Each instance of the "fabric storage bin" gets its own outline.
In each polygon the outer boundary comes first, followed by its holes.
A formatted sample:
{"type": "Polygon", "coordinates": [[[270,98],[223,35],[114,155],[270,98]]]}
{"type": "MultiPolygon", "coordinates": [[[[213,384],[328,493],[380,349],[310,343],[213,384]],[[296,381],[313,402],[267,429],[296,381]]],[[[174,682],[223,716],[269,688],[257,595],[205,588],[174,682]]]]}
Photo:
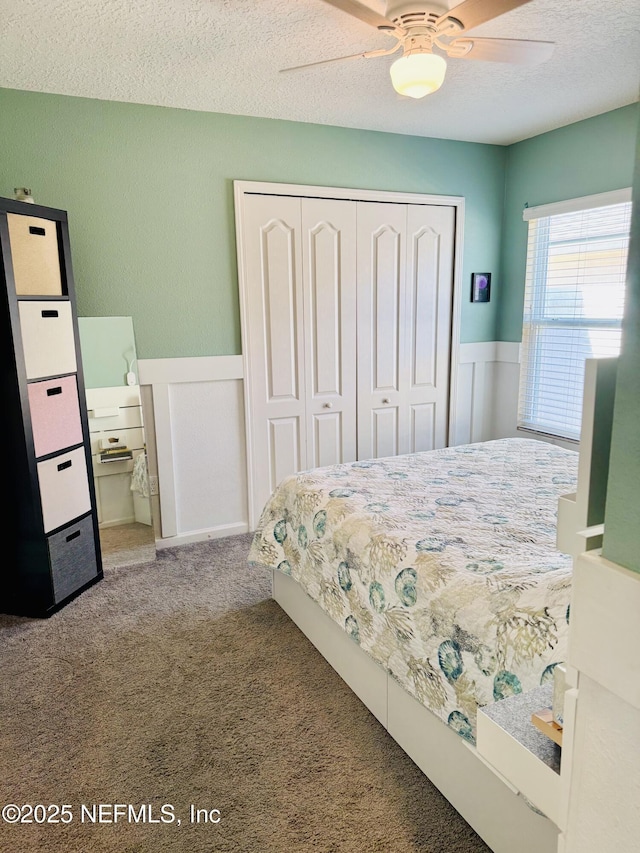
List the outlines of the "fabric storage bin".
{"type": "Polygon", "coordinates": [[[40,488],[41,505],[45,532],[53,530],[90,511],[91,504],[87,468],[84,447],[36,464],[40,488]]]}
{"type": "Polygon", "coordinates": [[[97,576],[98,569],[92,516],[89,516],[51,536],[48,541],[54,597],[56,603],[60,602],[97,576]]]}
{"type": "Polygon", "coordinates": [[[36,457],[41,457],[83,442],[83,438],[76,376],[67,376],[62,378],[29,383],[28,390],[33,435],[36,457]]]}
{"type": "Polygon", "coordinates": [[[56,222],[32,216],[8,213],[7,218],[16,295],[45,295],[58,296],[62,295],[62,285],[59,255],[57,228],[56,222]]]}
{"type": "Polygon", "coordinates": [[[77,372],[75,341],[71,304],[65,301],[48,302],[40,301],[20,301],[18,306],[27,379],[33,379],[77,372]]]}

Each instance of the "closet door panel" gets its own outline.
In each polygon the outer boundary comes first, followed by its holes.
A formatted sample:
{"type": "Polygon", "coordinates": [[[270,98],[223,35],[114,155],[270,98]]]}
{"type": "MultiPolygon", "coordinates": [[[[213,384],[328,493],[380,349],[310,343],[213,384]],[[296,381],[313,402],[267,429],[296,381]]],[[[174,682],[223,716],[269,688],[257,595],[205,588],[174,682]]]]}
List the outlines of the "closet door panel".
{"type": "Polygon", "coordinates": [[[436,424],[435,420],[436,416],[435,405],[431,403],[411,405],[411,452],[419,452],[433,449],[436,445],[436,424]]]}
{"type": "Polygon", "coordinates": [[[399,407],[388,408],[371,410],[371,429],[372,457],[381,458],[398,455],[399,437],[399,407]]]}
{"type": "Polygon", "coordinates": [[[248,427],[251,431],[251,450],[249,464],[253,473],[253,499],[254,515],[262,507],[280,480],[306,466],[304,425],[305,402],[303,307],[301,269],[300,198],[255,195],[246,200],[242,260],[245,272],[243,347],[248,359],[247,376],[248,427]]]}
{"type": "Polygon", "coordinates": [[[453,264],[455,221],[455,208],[443,206],[408,205],[407,234],[406,348],[409,368],[409,384],[407,390],[407,405],[412,413],[409,451],[429,450],[445,446],[447,441],[453,280],[453,264]]]}
{"type": "MultiPolygon", "coordinates": [[[[411,387],[434,387],[436,383],[437,352],[438,290],[439,235],[432,230],[419,226],[416,230],[409,235],[408,251],[409,283],[407,296],[409,301],[408,309],[410,322],[407,330],[410,336],[408,346],[410,357],[411,387]]],[[[410,211],[410,219],[415,219],[415,211],[410,211]]]]}
{"type": "Polygon", "coordinates": [[[308,467],[323,467],[334,464],[338,461],[353,461],[343,459],[343,418],[340,412],[325,414],[315,414],[311,415],[313,435],[312,456],[308,467]]]}
{"type": "Polygon", "coordinates": [[[357,313],[358,367],[358,459],[364,459],[406,452],[401,437],[407,431],[403,424],[408,415],[402,405],[403,388],[406,384],[406,358],[403,348],[403,330],[405,322],[406,300],[405,290],[406,262],[405,240],[407,205],[360,202],[357,209],[358,299],[357,313]]]}
{"type": "Polygon", "coordinates": [[[298,358],[296,315],[297,300],[296,287],[295,241],[296,235],[294,228],[279,221],[268,223],[261,233],[261,246],[265,324],[265,343],[267,375],[267,401],[273,402],[300,399],[300,381],[298,358]]]}
{"type": "Polygon", "coordinates": [[[302,466],[302,451],[300,439],[304,432],[300,417],[293,417],[273,418],[268,421],[268,464],[270,477],[269,482],[271,492],[286,477],[300,470],[302,466]]]}
{"type": "Polygon", "coordinates": [[[307,465],[315,467],[356,460],[356,204],[350,201],[304,198],[302,202],[303,264],[307,395],[307,465]]]}

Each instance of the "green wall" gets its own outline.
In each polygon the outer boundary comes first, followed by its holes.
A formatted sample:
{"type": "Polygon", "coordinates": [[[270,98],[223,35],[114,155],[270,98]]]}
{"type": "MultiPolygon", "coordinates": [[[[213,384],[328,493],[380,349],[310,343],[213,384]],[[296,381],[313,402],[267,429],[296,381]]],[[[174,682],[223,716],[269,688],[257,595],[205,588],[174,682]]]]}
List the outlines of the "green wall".
{"type": "Polygon", "coordinates": [[[639,128],[633,199],[632,218],[622,350],[619,358],[612,438],[603,548],[603,556],[612,561],[640,573],[640,126],[639,128]]]}
{"type": "Polygon", "coordinates": [[[521,216],[526,203],[533,206],[632,186],[639,105],[632,105],[552,131],[511,146],[507,150],[507,160],[504,235],[502,255],[502,291],[498,332],[498,340],[521,341],[527,235],[527,224],[521,216]]]}
{"type": "Polygon", "coordinates": [[[239,354],[240,330],[236,264],[232,181],[240,179],[455,195],[466,197],[463,278],[465,286],[461,335],[464,342],[496,339],[501,292],[500,255],[506,149],[502,147],[269,120],[0,89],[0,114],[3,126],[0,165],[0,195],[12,197],[14,186],[30,186],[38,203],[68,210],[79,315],[89,316],[124,315],[133,317],[139,358],[239,354]],[[467,294],[471,271],[493,271],[491,303],[471,305],[467,294]]]}

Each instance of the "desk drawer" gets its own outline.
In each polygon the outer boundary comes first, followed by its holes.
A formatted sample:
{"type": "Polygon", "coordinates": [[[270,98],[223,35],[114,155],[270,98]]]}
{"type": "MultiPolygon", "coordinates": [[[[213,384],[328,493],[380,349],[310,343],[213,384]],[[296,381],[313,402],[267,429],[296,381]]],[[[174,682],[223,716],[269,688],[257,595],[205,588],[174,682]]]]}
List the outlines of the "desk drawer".
{"type": "Polygon", "coordinates": [[[64,453],[37,464],[40,494],[45,533],[62,526],[89,511],[91,507],[87,468],[84,448],[79,448],[68,453],[64,453]]]}
{"type": "Polygon", "coordinates": [[[27,379],[34,379],[76,372],[77,368],[71,303],[63,301],[50,302],[36,301],[19,301],[19,312],[27,379]]]}
{"type": "Polygon", "coordinates": [[[57,296],[62,295],[62,287],[56,222],[31,216],[8,213],[7,217],[16,294],[21,295],[45,295],[57,296]]]}
{"type": "Polygon", "coordinates": [[[76,376],[67,376],[62,378],[32,383],[28,384],[28,392],[36,457],[41,457],[74,445],[81,444],[83,440],[76,376]]]}
{"type": "Polygon", "coordinates": [[[54,599],[57,604],[95,578],[98,572],[93,523],[93,516],[88,516],[80,521],[51,536],[48,541],[51,570],[54,592],[54,599]]]}

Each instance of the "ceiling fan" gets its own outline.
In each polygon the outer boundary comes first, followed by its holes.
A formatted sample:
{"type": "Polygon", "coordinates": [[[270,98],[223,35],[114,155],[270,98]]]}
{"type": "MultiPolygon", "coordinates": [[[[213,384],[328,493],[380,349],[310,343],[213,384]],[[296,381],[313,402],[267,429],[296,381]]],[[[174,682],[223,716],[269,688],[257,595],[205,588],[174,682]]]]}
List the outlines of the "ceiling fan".
{"type": "Polygon", "coordinates": [[[356,0],[322,0],[327,3],[395,38],[397,43],[389,49],[374,50],[293,67],[282,70],[287,72],[357,58],[371,58],[390,55],[402,48],[403,55],[391,65],[390,71],[393,88],[400,94],[415,98],[421,98],[436,91],[443,83],[447,64],[443,54],[450,58],[535,65],[545,61],[551,56],[555,45],[551,42],[495,38],[458,37],[463,33],[531,1],[527,0],[465,0],[449,9],[446,0],[428,0],[424,2],[408,2],[404,0],[388,0],[385,16],[356,0]]]}

